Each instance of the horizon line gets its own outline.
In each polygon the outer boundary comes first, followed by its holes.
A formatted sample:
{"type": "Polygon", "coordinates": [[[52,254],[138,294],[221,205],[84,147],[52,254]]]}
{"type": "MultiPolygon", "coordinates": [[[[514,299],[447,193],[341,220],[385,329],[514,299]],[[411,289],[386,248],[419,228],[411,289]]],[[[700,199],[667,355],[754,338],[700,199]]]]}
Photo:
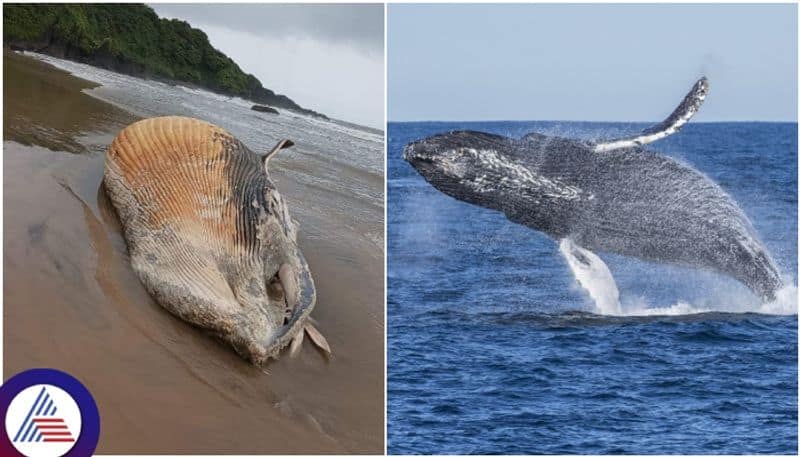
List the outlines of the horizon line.
{"type": "MultiPolygon", "coordinates": [[[[417,123],[421,122],[436,123],[478,122],[571,122],[594,123],[618,123],[641,124],[658,124],[663,120],[653,121],[648,121],[594,120],[574,120],[558,119],[554,120],[540,119],[484,119],[462,120],[403,120],[391,120],[387,119],[385,123],[417,123]]],[[[797,119],[793,120],[722,120],[694,121],[691,124],[736,123],[798,123],[797,119]]]]}

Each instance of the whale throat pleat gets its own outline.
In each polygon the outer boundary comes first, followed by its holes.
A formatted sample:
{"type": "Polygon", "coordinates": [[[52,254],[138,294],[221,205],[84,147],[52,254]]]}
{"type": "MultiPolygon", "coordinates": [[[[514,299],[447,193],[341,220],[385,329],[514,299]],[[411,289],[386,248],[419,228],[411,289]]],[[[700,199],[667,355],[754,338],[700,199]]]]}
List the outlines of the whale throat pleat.
{"type": "Polygon", "coordinates": [[[134,267],[152,292],[163,293],[159,288],[167,284],[184,290],[232,312],[237,307],[237,300],[228,279],[237,265],[253,264],[258,247],[255,221],[257,209],[244,199],[257,197],[266,185],[257,157],[223,129],[196,119],[180,117],[166,117],[143,120],[125,128],[111,144],[106,162],[106,179],[107,187],[122,219],[134,267]]]}

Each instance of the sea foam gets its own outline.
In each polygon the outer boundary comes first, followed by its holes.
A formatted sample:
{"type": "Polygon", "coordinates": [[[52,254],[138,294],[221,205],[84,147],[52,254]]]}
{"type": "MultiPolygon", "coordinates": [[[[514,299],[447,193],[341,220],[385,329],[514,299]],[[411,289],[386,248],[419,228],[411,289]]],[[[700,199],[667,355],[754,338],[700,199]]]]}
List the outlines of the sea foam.
{"type": "Polygon", "coordinates": [[[623,316],[666,316],[685,315],[712,312],[751,313],[785,315],[796,315],[798,310],[797,300],[798,296],[796,281],[791,278],[784,278],[786,285],[778,291],[775,299],[769,302],[762,302],[755,296],[732,295],[722,284],[709,288],[709,296],[700,303],[691,303],[681,300],[670,306],[652,307],[646,297],[625,297],[621,300],[618,286],[609,268],[597,255],[576,245],[570,239],[562,239],[559,246],[561,253],[565,258],[576,281],[592,300],[595,312],[602,315],[623,316]]]}

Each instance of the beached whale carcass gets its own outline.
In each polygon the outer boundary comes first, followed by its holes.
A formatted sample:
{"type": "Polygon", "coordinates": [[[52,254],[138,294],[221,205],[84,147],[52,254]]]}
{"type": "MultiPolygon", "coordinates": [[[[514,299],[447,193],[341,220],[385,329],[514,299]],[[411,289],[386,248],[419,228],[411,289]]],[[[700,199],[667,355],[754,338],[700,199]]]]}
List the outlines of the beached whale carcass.
{"type": "Polygon", "coordinates": [[[702,173],[685,164],[642,147],[679,131],[698,110],[708,92],[708,80],[701,78],[666,120],[633,136],[596,142],[531,133],[519,139],[473,131],[459,131],[436,135],[409,143],[404,150],[404,158],[435,188],[456,199],[502,212],[512,221],[545,233],[556,239],[569,241],[576,258],[588,262],[603,262],[596,256],[581,255],[581,250],[604,251],[655,261],[710,269],[730,275],[745,284],[765,301],[772,300],[783,285],[777,267],[744,213],[727,193],[702,173]]]}
{"type": "Polygon", "coordinates": [[[293,144],[288,140],[281,141],[267,155],[259,156],[222,128],[197,119],[173,116],[144,119],[124,128],[111,143],[105,159],[104,184],[121,220],[133,268],[152,297],[174,315],[211,332],[234,347],[239,354],[257,364],[276,357],[283,348],[291,343],[293,353],[300,349],[305,331],[317,345],[329,352],[328,344],[310,322],[310,314],[315,304],[315,286],[306,261],[297,245],[295,225],[283,200],[270,179],[268,171],[269,160],[280,150],[293,144]]]}

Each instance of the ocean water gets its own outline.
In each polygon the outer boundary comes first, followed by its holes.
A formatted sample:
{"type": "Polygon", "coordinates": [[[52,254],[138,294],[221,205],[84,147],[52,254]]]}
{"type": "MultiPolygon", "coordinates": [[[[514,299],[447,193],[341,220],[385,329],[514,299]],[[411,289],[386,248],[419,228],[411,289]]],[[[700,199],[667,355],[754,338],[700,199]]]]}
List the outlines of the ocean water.
{"type": "Polygon", "coordinates": [[[403,146],[410,141],[455,129],[471,129],[518,137],[532,131],[553,135],[586,138],[610,137],[643,129],[647,124],[554,122],[476,122],[468,123],[389,123],[388,132],[388,451],[393,454],[456,453],[581,453],[686,454],[797,453],[797,123],[690,123],[679,133],[648,147],[692,165],[722,186],[742,207],[779,266],[788,285],[774,303],[762,304],[747,288],[730,278],[710,272],[646,262],[621,256],[597,253],[607,263],[619,292],[620,315],[608,316],[578,284],[555,239],[508,221],[504,215],[451,199],[428,185],[401,157],[403,146]]]}

